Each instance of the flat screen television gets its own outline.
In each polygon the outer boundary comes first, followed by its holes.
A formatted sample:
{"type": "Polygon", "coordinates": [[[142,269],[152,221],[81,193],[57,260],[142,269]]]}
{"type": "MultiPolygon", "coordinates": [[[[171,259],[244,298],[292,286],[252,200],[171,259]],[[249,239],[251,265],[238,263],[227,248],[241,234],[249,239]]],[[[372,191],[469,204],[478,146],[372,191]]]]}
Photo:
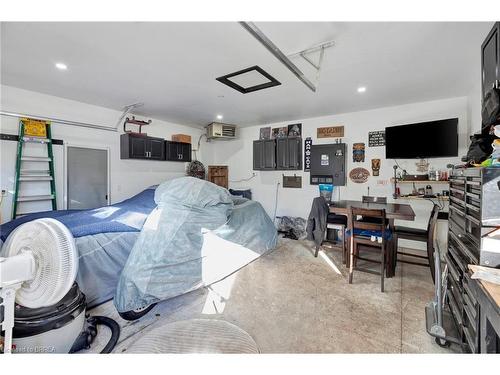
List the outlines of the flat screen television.
{"type": "Polygon", "coordinates": [[[403,125],[387,127],[385,129],[386,155],[387,159],[438,158],[439,157],[454,157],[458,156],[458,118],[447,119],[403,125]]]}

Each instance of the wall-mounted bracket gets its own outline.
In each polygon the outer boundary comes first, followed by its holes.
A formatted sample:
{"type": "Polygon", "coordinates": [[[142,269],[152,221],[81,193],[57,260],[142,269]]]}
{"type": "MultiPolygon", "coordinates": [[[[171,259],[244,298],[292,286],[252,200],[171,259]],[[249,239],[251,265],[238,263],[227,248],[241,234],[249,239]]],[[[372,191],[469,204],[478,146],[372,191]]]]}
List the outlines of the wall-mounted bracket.
{"type": "Polygon", "coordinates": [[[324,58],[325,53],[325,49],[335,46],[335,41],[327,41],[298,52],[286,56],[290,59],[298,57],[302,58],[313,67],[316,71],[316,85],[320,84],[319,83],[319,78],[324,58]],[[319,57],[317,63],[312,60],[310,55],[319,52],[319,57]]]}

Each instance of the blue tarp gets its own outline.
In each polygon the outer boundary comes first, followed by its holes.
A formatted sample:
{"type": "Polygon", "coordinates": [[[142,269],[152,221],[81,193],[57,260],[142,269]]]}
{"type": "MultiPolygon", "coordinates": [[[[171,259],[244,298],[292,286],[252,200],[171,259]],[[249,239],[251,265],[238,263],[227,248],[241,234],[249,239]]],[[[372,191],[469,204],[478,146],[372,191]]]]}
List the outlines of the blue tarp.
{"type": "Polygon", "coordinates": [[[4,224],[0,226],[0,239],[4,242],[10,233],[21,224],[40,218],[54,218],[61,222],[68,228],[75,238],[90,235],[101,233],[126,232],[136,232],[140,231],[148,215],[156,206],[154,199],[154,188],[149,188],[134,196],[121,202],[109,206],[88,210],[66,210],[50,211],[26,215],[22,217],[4,224]]]}
{"type": "Polygon", "coordinates": [[[120,278],[114,300],[117,311],[124,312],[147,306],[153,303],[183,294],[224,278],[276,246],[277,240],[277,232],[271,220],[258,202],[239,199],[236,206],[227,190],[209,182],[189,177],[185,177],[165,182],[158,187],[155,194],[155,200],[158,206],[148,217],[129,257],[120,278]]]}

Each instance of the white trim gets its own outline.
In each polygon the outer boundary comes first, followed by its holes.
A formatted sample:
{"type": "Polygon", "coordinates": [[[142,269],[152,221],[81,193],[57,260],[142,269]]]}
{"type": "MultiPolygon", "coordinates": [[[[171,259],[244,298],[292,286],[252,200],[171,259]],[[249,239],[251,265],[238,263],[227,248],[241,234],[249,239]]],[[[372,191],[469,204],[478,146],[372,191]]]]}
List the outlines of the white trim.
{"type": "Polygon", "coordinates": [[[110,147],[106,146],[97,146],[84,144],[72,143],[68,143],[64,142],[63,173],[63,188],[64,186],[63,203],[64,209],[68,209],[68,199],[67,195],[68,191],[67,180],[68,175],[67,170],[67,152],[68,147],[83,148],[88,149],[101,150],[105,150],[107,153],[107,204],[110,205],[111,203],[111,176],[110,147]]]}

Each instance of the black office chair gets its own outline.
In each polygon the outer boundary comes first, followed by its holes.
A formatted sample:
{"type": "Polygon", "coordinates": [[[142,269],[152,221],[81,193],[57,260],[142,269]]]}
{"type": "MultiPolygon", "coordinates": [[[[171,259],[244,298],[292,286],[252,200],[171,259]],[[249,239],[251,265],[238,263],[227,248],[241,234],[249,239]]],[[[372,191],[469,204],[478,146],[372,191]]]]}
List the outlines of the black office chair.
{"type": "Polygon", "coordinates": [[[397,250],[397,254],[402,256],[397,259],[398,262],[416,265],[429,267],[433,281],[435,277],[434,272],[435,272],[434,257],[434,245],[435,229],[439,212],[439,205],[434,204],[428,223],[427,229],[421,229],[402,226],[395,226],[395,239],[397,245],[399,239],[403,239],[415,241],[426,242],[427,246],[427,254],[426,256],[401,252],[397,250]],[[416,262],[402,259],[403,256],[426,260],[426,262],[416,262]]]}

